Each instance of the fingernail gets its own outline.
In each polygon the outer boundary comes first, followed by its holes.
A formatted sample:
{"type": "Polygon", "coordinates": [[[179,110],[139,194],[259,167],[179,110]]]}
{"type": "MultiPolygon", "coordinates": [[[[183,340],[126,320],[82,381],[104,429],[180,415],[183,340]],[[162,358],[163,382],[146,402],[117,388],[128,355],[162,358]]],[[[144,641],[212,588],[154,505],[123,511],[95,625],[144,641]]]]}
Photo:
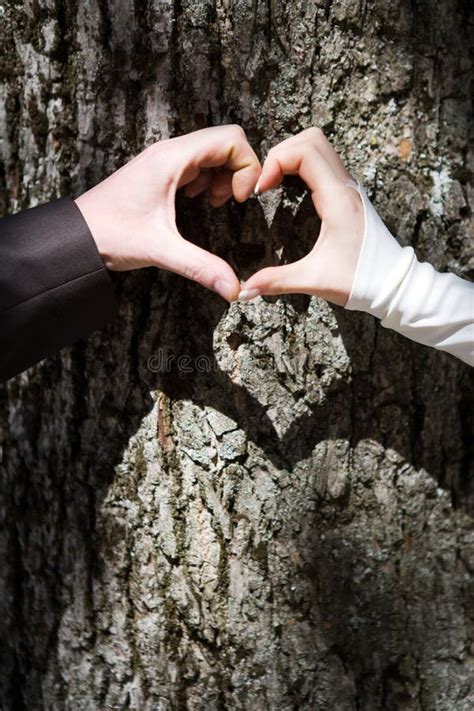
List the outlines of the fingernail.
{"type": "Polygon", "coordinates": [[[259,179],[254,189],[254,195],[257,196],[260,194],[260,179],[259,179]]]}
{"type": "Polygon", "coordinates": [[[214,287],[215,291],[222,297],[228,301],[233,301],[235,297],[234,298],[235,289],[233,285],[229,282],[223,279],[219,279],[215,281],[214,287]]]}
{"type": "Polygon", "coordinates": [[[254,298],[260,294],[260,291],[257,289],[245,289],[241,291],[240,292],[238,298],[241,301],[248,301],[254,298]]]}

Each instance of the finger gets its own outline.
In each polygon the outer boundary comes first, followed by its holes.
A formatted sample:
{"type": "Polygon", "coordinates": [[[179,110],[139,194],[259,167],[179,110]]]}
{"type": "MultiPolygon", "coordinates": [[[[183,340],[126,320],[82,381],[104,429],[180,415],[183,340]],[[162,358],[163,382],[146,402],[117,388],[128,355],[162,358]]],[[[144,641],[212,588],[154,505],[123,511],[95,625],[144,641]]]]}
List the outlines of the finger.
{"type": "Polygon", "coordinates": [[[310,140],[321,153],[328,164],[332,169],[337,178],[344,182],[353,179],[351,175],[347,170],[338,154],[321,129],[314,127],[301,132],[296,138],[300,138],[304,140],[310,140]]]}
{"type": "Polygon", "coordinates": [[[284,175],[299,175],[305,182],[312,192],[318,188],[318,183],[327,183],[335,186],[338,182],[333,170],[317,147],[306,142],[293,142],[288,141],[281,144],[271,150],[265,160],[257,187],[261,193],[282,179],[284,175]]]}
{"type": "Polygon", "coordinates": [[[302,132],[279,143],[270,150],[263,164],[261,176],[257,183],[255,190],[257,194],[264,191],[278,187],[283,179],[284,175],[294,174],[298,174],[299,170],[298,166],[290,168],[289,166],[286,171],[278,159],[279,155],[291,154],[296,156],[304,153],[305,146],[308,147],[308,138],[304,136],[306,132],[302,132]]]}
{"type": "Polygon", "coordinates": [[[278,160],[275,153],[270,153],[265,160],[263,165],[261,174],[255,188],[255,194],[259,194],[268,190],[275,189],[281,184],[285,174],[282,166],[278,160]]]}
{"type": "MultiPolygon", "coordinates": [[[[303,157],[305,153],[317,151],[333,174],[336,179],[345,182],[352,177],[345,167],[340,158],[320,128],[313,127],[287,139],[276,146],[271,150],[266,160],[262,171],[263,179],[259,180],[257,187],[260,191],[275,187],[279,184],[277,181],[278,165],[276,165],[279,156],[283,156],[282,163],[288,162],[288,157],[297,159],[303,157]],[[268,166],[265,165],[268,161],[268,166]]],[[[284,174],[299,174],[304,178],[300,171],[299,165],[288,165],[286,169],[281,165],[284,174]]]]}
{"type": "Polygon", "coordinates": [[[296,144],[279,147],[270,153],[263,166],[262,173],[257,185],[257,191],[262,192],[273,187],[279,183],[284,175],[299,175],[310,189],[315,207],[322,220],[325,216],[327,208],[331,206],[341,193],[341,183],[321,153],[316,147],[303,143],[296,144]]]}
{"type": "Polygon", "coordinates": [[[186,139],[188,147],[190,161],[195,161],[200,168],[209,168],[221,166],[227,168],[233,172],[232,186],[235,199],[242,202],[246,200],[252,193],[261,171],[260,163],[255,153],[248,142],[245,133],[238,125],[228,125],[204,129],[188,135],[186,139]]]}
{"type": "Polygon", "coordinates": [[[274,153],[286,152],[302,153],[311,146],[317,149],[326,161],[336,177],[343,182],[351,179],[352,177],[345,167],[341,159],[322,131],[318,127],[313,127],[302,132],[283,141],[272,149],[267,158],[271,158],[274,153]]]}
{"type": "Polygon", "coordinates": [[[209,188],[211,184],[212,179],[212,175],[209,171],[205,170],[200,172],[199,176],[191,182],[186,185],[185,190],[186,197],[193,198],[197,196],[209,188]]]}
{"type": "Polygon", "coordinates": [[[210,190],[209,202],[213,207],[218,207],[224,204],[233,194],[232,183],[233,175],[232,171],[227,170],[223,170],[213,175],[210,190]]]}
{"type": "Polygon", "coordinates": [[[228,301],[236,300],[240,287],[237,277],[228,263],[219,257],[214,255],[184,239],[178,232],[168,229],[169,234],[164,235],[165,239],[160,241],[166,245],[166,253],[154,255],[153,264],[157,266],[179,274],[200,284],[214,291],[228,301]]]}
{"type": "Polygon", "coordinates": [[[247,301],[260,295],[275,295],[295,293],[311,294],[315,293],[315,286],[313,276],[312,262],[309,255],[296,262],[286,265],[266,268],[261,270],[248,279],[241,287],[239,295],[239,300],[247,301]]]}

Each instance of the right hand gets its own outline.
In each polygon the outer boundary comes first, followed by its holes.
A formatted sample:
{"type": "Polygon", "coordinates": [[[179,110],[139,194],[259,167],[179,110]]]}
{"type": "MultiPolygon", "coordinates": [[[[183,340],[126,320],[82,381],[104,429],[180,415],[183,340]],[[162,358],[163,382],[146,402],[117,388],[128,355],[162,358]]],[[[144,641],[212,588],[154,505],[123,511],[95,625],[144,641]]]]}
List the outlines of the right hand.
{"type": "Polygon", "coordinates": [[[233,195],[237,201],[243,202],[251,195],[261,171],[261,166],[242,129],[234,124],[205,129],[154,144],[92,189],[77,198],[76,203],[83,215],[95,240],[100,254],[107,269],[120,271],[149,266],[157,266],[185,276],[215,291],[229,301],[236,300],[240,288],[239,281],[233,270],[224,260],[189,242],[178,232],[175,220],[175,196],[177,189],[186,186],[186,195],[193,197],[209,188],[210,194],[209,202],[214,206],[221,206],[233,195]]]}
{"type": "Polygon", "coordinates": [[[278,187],[285,175],[299,175],[310,189],[314,206],[322,222],[319,236],[311,252],[303,258],[291,264],[263,269],[250,277],[242,287],[239,298],[245,301],[259,295],[269,295],[301,293],[319,296],[338,305],[346,305],[350,294],[364,235],[364,208],[359,194],[346,184],[353,179],[320,129],[312,128],[286,140],[271,149],[264,163],[257,187],[258,193],[278,187]]]}

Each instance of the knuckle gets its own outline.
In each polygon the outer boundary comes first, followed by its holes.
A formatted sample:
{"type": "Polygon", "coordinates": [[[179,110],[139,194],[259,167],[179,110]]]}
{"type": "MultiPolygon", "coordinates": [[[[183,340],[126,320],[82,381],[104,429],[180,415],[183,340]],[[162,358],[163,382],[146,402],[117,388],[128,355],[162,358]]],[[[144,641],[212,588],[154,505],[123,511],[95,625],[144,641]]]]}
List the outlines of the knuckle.
{"type": "Polygon", "coordinates": [[[226,198],[232,195],[232,187],[228,185],[224,184],[218,184],[211,187],[211,193],[212,197],[218,198],[218,199],[226,197],[226,198]]]}
{"type": "Polygon", "coordinates": [[[165,156],[173,155],[176,149],[176,147],[172,142],[173,139],[167,139],[165,140],[157,141],[151,144],[145,151],[151,159],[155,161],[160,160],[165,156]]]}
{"type": "Polygon", "coordinates": [[[273,159],[278,155],[281,149],[281,144],[274,146],[268,151],[267,156],[273,159]]]}
{"type": "Polygon", "coordinates": [[[199,267],[194,263],[188,263],[185,268],[185,275],[188,279],[195,280],[199,273],[199,267]]]}
{"type": "Polygon", "coordinates": [[[341,185],[341,191],[340,202],[342,203],[343,209],[348,211],[352,213],[356,213],[363,212],[363,205],[361,199],[359,195],[355,190],[350,187],[346,185],[341,185]]]}
{"type": "Polygon", "coordinates": [[[143,153],[152,158],[159,154],[163,151],[163,142],[161,141],[157,141],[147,146],[143,152],[143,153]]]}
{"type": "Polygon", "coordinates": [[[186,277],[191,280],[202,284],[205,280],[205,269],[203,265],[198,263],[191,263],[187,265],[185,272],[186,277]]]}
{"type": "Polygon", "coordinates": [[[325,136],[324,133],[320,127],[310,127],[312,128],[308,129],[309,137],[318,144],[325,140],[325,136]]]}
{"type": "Polygon", "coordinates": [[[246,137],[245,131],[243,129],[239,124],[229,124],[229,129],[232,135],[240,139],[246,137]]]}

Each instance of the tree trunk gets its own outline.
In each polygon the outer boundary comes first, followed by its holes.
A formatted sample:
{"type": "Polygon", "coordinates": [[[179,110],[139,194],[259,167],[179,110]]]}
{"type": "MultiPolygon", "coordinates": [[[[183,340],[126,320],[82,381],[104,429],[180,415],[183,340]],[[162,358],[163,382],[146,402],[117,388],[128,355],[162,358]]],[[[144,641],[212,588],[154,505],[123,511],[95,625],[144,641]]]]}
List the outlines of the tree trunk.
{"type": "MultiPolygon", "coordinates": [[[[175,275],[150,269],[115,277],[121,317],[100,332],[36,366],[0,389],[1,518],[1,623],[0,678],[2,711],[72,710],[336,710],[470,711],[474,706],[473,474],[469,457],[471,377],[468,368],[452,358],[400,338],[367,315],[350,313],[319,300],[298,296],[227,305],[215,295],[175,275]]],[[[321,125],[354,173],[359,176],[393,233],[440,269],[470,276],[469,223],[473,164],[469,146],[472,22],[469,0],[129,0],[11,0],[0,7],[2,49],[1,178],[2,210],[13,211],[65,194],[80,194],[152,142],[209,125],[239,122],[261,158],[274,143],[311,125],[321,125]]],[[[228,259],[243,279],[262,266],[297,259],[314,241],[318,223],[299,183],[290,180],[283,190],[211,211],[203,200],[178,199],[182,234],[228,259]]]]}

